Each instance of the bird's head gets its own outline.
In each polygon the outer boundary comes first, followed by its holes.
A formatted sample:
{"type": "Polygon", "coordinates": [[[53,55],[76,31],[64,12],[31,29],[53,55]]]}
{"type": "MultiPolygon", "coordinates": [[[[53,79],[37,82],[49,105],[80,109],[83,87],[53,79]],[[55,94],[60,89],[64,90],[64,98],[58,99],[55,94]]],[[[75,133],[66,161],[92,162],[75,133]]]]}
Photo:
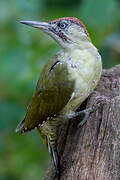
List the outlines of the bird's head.
{"type": "Polygon", "coordinates": [[[33,27],[38,28],[44,32],[48,34],[53,38],[64,48],[70,47],[68,46],[74,44],[79,44],[81,40],[82,41],[90,41],[90,38],[86,28],[82,22],[78,19],[74,17],[64,17],[66,18],[62,18],[50,21],[51,22],[47,22],[29,21],[19,21],[23,24],[25,24],[33,27]]]}

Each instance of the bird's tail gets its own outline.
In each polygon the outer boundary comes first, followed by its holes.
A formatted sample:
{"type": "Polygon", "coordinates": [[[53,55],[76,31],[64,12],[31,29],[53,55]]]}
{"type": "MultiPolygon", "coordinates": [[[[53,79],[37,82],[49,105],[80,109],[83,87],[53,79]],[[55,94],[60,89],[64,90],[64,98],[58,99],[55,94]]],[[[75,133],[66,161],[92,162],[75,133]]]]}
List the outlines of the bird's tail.
{"type": "Polygon", "coordinates": [[[23,129],[24,129],[24,125],[25,119],[23,119],[18,125],[15,131],[17,132],[23,129]]]}
{"type": "Polygon", "coordinates": [[[60,165],[58,151],[56,145],[53,149],[51,146],[49,140],[46,135],[42,132],[42,127],[38,127],[38,131],[42,139],[44,145],[47,146],[48,149],[51,156],[53,160],[56,171],[55,173],[55,177],[58,176],[59,176],[59,167],[60,165]]]}

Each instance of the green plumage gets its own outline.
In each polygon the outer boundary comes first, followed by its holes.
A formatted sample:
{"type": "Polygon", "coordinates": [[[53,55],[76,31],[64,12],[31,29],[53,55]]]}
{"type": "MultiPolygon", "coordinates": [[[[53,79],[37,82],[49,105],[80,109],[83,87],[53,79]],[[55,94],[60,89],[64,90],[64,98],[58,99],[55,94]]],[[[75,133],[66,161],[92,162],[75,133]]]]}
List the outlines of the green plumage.
{"type": "Polygon", "coordinates": [[[42,126],[43,121],[46,121],[48,117],[52,117],[58,115],[59,113],[65,106],[71,97],[71,95],[73,91],[74,85],[74,81],[69,79],[68,68],[68,62],[63,61],[55,55],[45,66],[42,71],[40,75],[40,77],[37,84],[36,90],[34,94],[31,102],[29,106],[28,107],[26,115],[24,120],[18,125],[17,130],[21,129],[24,131],[22,132],[27,131],[33,129],[39,125],[41,124],[42,126]]]}

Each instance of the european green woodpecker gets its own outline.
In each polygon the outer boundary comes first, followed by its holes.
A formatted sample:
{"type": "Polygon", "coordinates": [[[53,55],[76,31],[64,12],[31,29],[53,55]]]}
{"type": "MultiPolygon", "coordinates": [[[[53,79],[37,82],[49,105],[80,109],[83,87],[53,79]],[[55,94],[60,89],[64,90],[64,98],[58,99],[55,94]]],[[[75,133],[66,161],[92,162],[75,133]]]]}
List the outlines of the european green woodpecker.
{"type": "Polygon", "coordinates": [[[21,21],[21,23],[37,28],[38,28],[49,35],[56,40],[61,47],[61,51],[51,58],[44,67],[40,75],[34,95],[30,104],[28,107],[26,115],[23,121],[16,127],[16,132],[20,130],[22,133],[27,132],[37,127],[43,141],[47,146],[53,158],[54,163],[56,171],[56,177],[59,177],[59,161],[57,147],[57,143],[58,131],[60,127],[66,120],[75,115],[75,111],[81,104],[89,95],[93,90],[96,86],[100,78],[102,69],[101,57],[96,48],[92,43],[90,39],[89,35],[83,23],[78,19],[74,17],[67,17],[58,19],[48,22],[25,21],[21,21]]]}

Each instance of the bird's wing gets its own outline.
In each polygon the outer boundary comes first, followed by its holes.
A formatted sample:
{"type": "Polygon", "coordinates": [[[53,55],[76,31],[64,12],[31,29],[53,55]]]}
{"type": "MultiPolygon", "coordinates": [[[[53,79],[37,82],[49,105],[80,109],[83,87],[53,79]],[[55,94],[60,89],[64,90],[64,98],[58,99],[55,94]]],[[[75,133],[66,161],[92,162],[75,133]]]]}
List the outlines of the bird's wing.
{"type": "Polygon", "coordinates": [[[25,132],[34,128],[43,123],[43,121],[46,121],[48,117],[52,117],[55,115],[59,114],[59,113],[65,106],[70,99],[73,91],[74,86],[74,82],[71,80],[69,78],[68,64],[64,61],[60,61],[54,57],[54,59],[53,59],[46,64],[42,71],[39,79],[37,85],[36,90],[33,96],[31,103],[28,107],[26,115],[24,119],[18,126],[16,130],[17,131],[21,130],[25,132]]]}

